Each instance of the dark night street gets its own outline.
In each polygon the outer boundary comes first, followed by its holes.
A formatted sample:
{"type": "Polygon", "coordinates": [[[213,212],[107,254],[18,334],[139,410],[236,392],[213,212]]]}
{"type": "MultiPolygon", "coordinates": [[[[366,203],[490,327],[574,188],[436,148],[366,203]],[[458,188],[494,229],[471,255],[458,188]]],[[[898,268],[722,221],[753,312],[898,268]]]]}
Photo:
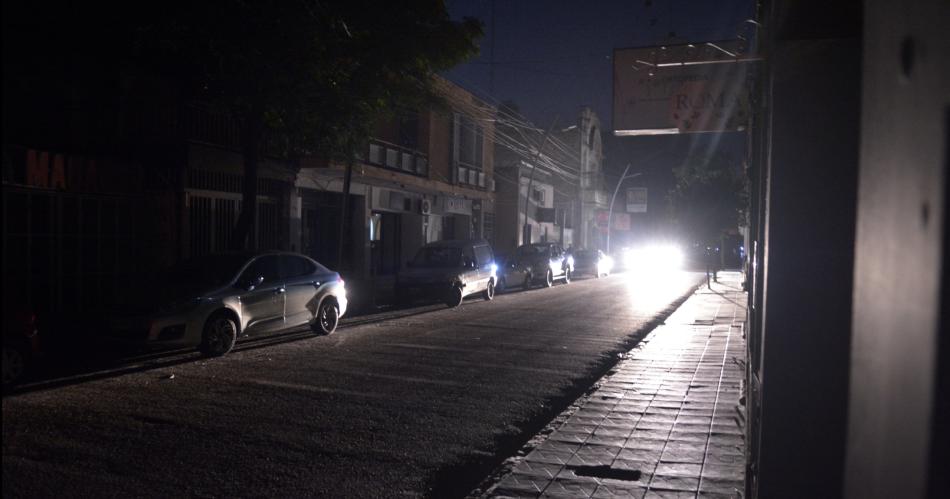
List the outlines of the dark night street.
{"type": "Polygon", "coordinates": [[[638,281],[625,273],[602,279],[578,279],[568,285],[499,294],[492,303],[472,298],[455,310],[438,305],[346,319],[335,334],[318,338],[303,332],[241,342],[229,356],[208,360],[191,353],[170,353],[109,373],[90,373],[67,380],[37,382],[3,400],[3,493],[5,497],[168,496],[230,497],[234,496],[439,497],[464,495],[496,466],[595,382],[644,333],[658,323],[700,282],[700,274],[684,273],[655,282],[638,281]]]}
{"type": "Polygon", "coordinates": [[[685,0],[521,1],[216,0],[172,3],[15,0],[3,3],[2,220],[2,499],[91,497],[533,499],[950,499],[950,286],[950,1],[685,0]]]}

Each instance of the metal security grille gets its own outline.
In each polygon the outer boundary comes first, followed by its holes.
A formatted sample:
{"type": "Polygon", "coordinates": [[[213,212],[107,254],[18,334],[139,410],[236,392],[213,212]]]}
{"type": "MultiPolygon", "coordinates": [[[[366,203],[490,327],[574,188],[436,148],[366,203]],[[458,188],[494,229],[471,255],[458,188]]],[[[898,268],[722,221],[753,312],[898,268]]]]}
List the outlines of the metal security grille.
{"type": "Polygon", "coordinates": [[[5,189],[3,197],[3,251],[4,301],[38,311],[87,310],[116,300],[121,283],[131,281],[134,274],[141,269],[138,227],[140,200],[124,197],[74,194],[31,189],[5,189]]]}
{"type": "MultiPolygon", "coordinates": [[[[233,230],[239,216],[242,204],[240,197],[233,194],[203,191],[201,192],[191,191],[188,196],[189,228],[189,256],[199,256],[228,250],[233,230]]],[[[280,205],[274,198],[258,198],[257,210],[258,214],[257,234],[255,236],[256,247],[263,249],[278,249],[280,236],[280,205]]]]}
{"type": "MultiPolygon", "coordinates": [[[[243,192],[243,177],[237,174],[215,171],[195,169],[188,170],[188,187],[192,189],[226,192],[239,194],[243,192]]],[[[283,183],[278,180],[267,178],[260,178],[258,181],[258,196],[280,197],[283,183]]]]}
{"type": "MultiPolygon", "coordinates": [[[[199,169],[190,169],[187,176],[186,203],[188,214],[188,256],[198,256],[226,251],[230,248],[234,228],[240,214],[242,206],[243,177],[239,174],[199,169]]],[[[257,230],[253,237],[256,247],[262,249],[280,249],[281,233],[281,220],[280,201],[287,184],[279,180],[268,178],[258,178],[257,230]]]]}
{"type": "Polygon", "coordinates": [[[279,249],[279,234],[280,220],[278,204],[274,202],[259,202],[257,207],[259,224],[258,222],[257,247],[263,249],[279,249]]]}

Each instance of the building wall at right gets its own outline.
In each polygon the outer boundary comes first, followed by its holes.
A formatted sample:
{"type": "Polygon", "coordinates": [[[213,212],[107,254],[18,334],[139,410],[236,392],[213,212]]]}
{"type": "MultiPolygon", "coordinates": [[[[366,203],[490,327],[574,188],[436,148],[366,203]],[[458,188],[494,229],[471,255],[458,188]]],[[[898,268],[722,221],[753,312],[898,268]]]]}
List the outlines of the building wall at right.
{"type": "Polygon", "coordinates": [[[947,497],[948,399],[948,313],[947,177],[950,142],[950,41],[946,29],[950,19],[950,1],[928,0],[907,3],[882,0],[865,1],[863,57],[860,164],[857,216],[847,455],[845,477],[846,498],[947,497]]]}

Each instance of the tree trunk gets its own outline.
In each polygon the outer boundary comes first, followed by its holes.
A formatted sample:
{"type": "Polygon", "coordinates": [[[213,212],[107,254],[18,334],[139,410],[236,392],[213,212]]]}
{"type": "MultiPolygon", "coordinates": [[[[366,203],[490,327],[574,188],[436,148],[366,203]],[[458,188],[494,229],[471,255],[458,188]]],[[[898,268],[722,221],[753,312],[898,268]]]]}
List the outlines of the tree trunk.
{"type": "Polygon", "coordinates": [[[233,231],[230,246],[232,250],[256,250],[257,220],[258,167],[263,135],[263,114],[258,106],[253,111],[249,112],[245,119],[243,134],[243,182],[241,211],[233,231]]]}

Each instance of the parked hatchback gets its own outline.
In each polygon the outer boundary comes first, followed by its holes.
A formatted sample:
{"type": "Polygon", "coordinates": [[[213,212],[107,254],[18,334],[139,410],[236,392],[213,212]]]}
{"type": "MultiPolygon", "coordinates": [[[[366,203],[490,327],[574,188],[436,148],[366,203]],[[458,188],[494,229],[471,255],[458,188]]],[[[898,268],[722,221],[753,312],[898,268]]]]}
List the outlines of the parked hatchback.
{"type": "Polygon", "coordinates": [[[112,317],[111,334],[128,341],[174,346],[196,346],[204,355],[217,356],[230,352],[239,336],[270,332],[307,325],[317,334],[333,333],[346,310],[347,300],[344,283],[340,275],[304,255],[287,252],[265,252],[210,255],[183,261],[166,272],[160,285],[154,287],[148,313],[112,317]]]}
{"type": "Polygon", "coordinates": [[[407,268],[398,274],[395,289],[396,297],[405,304],[419,298],[440,300],[450,307],[455,307],[461,304],[466,296],[480,293],[485,300],[492,300],[495,294],[496,276],[496,268],[492,251],[490,246],[485,240],[451,240],[430,243],[420,248],[413,259],[407,263],[407,268]]]}

